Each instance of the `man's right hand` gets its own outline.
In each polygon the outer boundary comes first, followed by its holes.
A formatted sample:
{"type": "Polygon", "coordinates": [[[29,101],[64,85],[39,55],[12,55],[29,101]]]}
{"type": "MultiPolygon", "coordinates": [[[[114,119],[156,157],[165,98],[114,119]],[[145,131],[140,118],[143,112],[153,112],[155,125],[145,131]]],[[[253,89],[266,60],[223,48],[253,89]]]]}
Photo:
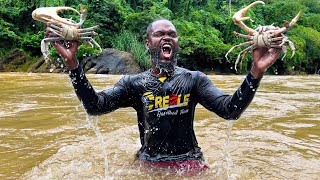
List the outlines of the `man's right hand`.
{"type": "MultiPolygon", "coordinates": [[[[76,58],[76,54],[78,47],[78,41],[72,40],[74,41],[68,41],[62,40],[60,41],[56,41],[51,43],[63,59],[63,61],[67,69],[70,70],[76,69],[78,66],[78,62],[76,58]]],[[[54,34],[49,31],[46,31],[45,33],[48,38],[54,34]]]]}

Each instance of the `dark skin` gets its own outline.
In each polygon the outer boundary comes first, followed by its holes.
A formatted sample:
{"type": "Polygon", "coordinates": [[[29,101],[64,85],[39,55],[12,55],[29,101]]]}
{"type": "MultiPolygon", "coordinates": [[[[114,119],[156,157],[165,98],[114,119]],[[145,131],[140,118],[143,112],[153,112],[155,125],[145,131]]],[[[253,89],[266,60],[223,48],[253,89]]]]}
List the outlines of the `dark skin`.
{"type": "MultiPolygon", "coordinates": [[[[151,31],[149,37],[146,41],[146,48],[150,48],[152,46],[158,48],[163,48],[160,45],[160,41],[163,40],[170,42],[172,42],[172,46],[179,48],[178,47],[178,38],[176,29],[170,21],[166,20],[160,20],[153,23],[151,31]]],[[[268,50],[267,48],[258,48],[253,51],[253,58],[254,64],[250,72],[254,78],[259,79],[257,78],[262,78],[265,72],[277,59],[281,51],[281,49],[272,48],[268,50]]],[[[63,42],[57,42],[53,43],[53,45],[57,51],[63,58],[66,66],[68,70],[72,70],[78,68],[78,62],[76,58],[76,54],[78,47],[78,41],[70,41],[69,48],[67,48],[63,42]]],[[[172,53],[166,53],[161,50],[160,58],[164,61],[172,61],[172,53]]],[[[153,64],[152,69],[152,74],[156,76],[163,77],[167,75],[163,73],[159,75],[159,69],[157,69],[153,64]]],[[[47,35],[49,34],[47,31],[47,35]]]]}
{"type": "MultiPolygon", "coordinates": [[[[148,50],[151,46],[155,48],[159,48],[162,49],[161,45],[160,44],[161,41],[168,42],[172,42],[172,46],[174,46],[170,48],[177,48],[179,47],[178,43],[178,39],[177,32],[174,26],[170,21],[164,20],[160,20],[153,23],[151,32],[149,34],[148,40],[147,38],[146,41],[145,45],[148,50]]],[[[168,54],[164,53],[161,49],[160,58],[163,61],[170,61],[174,60],[172,58],[173,54],[172,53],[168,54]]],[[[159,69],[155,67],[155,63],[152,66],[152,71],[153,75],[160,77],[165,77],[166,75],[163,71],[160,75],[159,69]]]]}

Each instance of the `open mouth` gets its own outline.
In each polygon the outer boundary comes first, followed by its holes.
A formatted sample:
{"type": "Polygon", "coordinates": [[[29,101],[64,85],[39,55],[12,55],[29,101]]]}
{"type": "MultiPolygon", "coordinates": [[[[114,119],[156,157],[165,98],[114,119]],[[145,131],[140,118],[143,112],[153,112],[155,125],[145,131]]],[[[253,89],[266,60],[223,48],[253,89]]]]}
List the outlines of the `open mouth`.
{"type": "Polygon", "coordinates": [[[163,44],[163,45],[161,49],[162,53],[160,54],[162,54],[162,58],[166,60],[171,59],[172,53],[172,48],[171,44],[167,43],[163,44]]]}

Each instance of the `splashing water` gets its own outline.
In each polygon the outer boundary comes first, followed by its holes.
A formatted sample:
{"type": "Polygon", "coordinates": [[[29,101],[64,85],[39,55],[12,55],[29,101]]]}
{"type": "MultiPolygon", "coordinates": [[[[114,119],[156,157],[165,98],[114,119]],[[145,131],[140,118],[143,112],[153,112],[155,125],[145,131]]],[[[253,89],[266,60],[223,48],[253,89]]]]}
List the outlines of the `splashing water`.
{"type": "MultiPolygon", "coordinates": [[[[227,122],[201,106],[197,109],[195,122],[197,139],[211,169],[196,177],[173,175],[151,171],[134,163],[136,150],[141,147],[135,114],[134,110],[124,108],[99,117],[98,122],[99,128],[107,146],[108,160],[108,178],[121,179],[170,179],[174,180],[191,179],[215,179],[219,180],[234,179],[320,179],[320,138],[319,134],[320,130],[319,104],[320,100],[320,85],[319,76],[265,76],[257,94],[250,106],[237,122],[227,122]],[[227,166],[226,156],[228,152],[231,160],[227,166]],[[225,167],[229,167],[229,179],[226,172],[225,167]]],[[[3,86],[0,92],[0,140],[1,144],[0,151],[0,179],[104,179],[104,157],[98,139],[86,121],[86,113],[81,107],[72,87],[67,85],[69,78],[66,74],[18,73],[1,73],[0,80],[3,86]]],[[[221,87],[224,91],[233,92],[243,80],[243,76],[229,76],[215,75],[208,77],[221,87]]],[[[114,76],[88,75],[92,84],[96,84],[96,89],[102,89],[113,86],[123,76],[114,76]]]]}
{"type": "Polygon", "coordinates": [[[231,145],[230,141],[231,133],[234,121],[230,120],[228,122],[227,120],[226,137],[225,143],[224,145],[223,158],[221,163],[222,165],[222,167],[220,167],[217,173],[218,178],[219,177],[221,177],[226,176],[223,178],[230,180],[232,180],[237,179],[237,175],[233,173],[232,172],[233,166],[234,164],[230,154],[231,149],[231,145]]]}
{"type": "Polygon", "coordinates": [[[226,171],[228,180],[232,180],[235,179],[235,174],[232,174],[233,161],[230,154],[231,146],[230,141],[231,133],[234,121],[230,120],[228,121],[227,122],[227,131],[226,129],[227,138],[225,144],[224,154],[224,158],[226,162],[226,171]]]}
{"type": "Polygon", "coordinates": [[[87,115],[86,119],[89,125],[89,127],[91,127],[95,133],[97,138],[99,142],[100,147],[104,158],[104,164],[105,170],[104,175],[105,179],[110,179],[110,177],[108,178],[108,167],[107,150],[106,152],[107,147],[103,139],[103,137],[101,133],[97,123],[98,123],[98,118],[91,116],[87,115]]]}

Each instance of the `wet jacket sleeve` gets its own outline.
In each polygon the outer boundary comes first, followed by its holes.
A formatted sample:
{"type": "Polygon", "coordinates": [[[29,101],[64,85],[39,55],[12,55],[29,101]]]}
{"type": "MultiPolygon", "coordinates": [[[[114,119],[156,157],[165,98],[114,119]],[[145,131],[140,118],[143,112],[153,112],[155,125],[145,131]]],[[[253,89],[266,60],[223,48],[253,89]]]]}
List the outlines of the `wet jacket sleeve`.
{"type": "Polygon", "coordinates": [[[198,92],[199,103],[209,110],[214,112],[221,117],[225,119],[230,120],[238,119],[244,110],[248,107],[252,100],[259,85],[260,79],[256,79],[250,74],[248,74],[243,82],[233,95],[228,95],[222,92],[216,88],[208,78],[208,77],[200,73],[199,78],[198,84],[198,88],[197,92],[198,92]]]}
{"type": "Polygon", "coordinates": [[[107,113],[119,108],[120,107],[128,107],[129,105],[126,100],[128,95],[123,78],[112,88],[97,93],[87,79],[81,67],[78,68],[69,72],[70,77],[76,93],[79,99],[82,103],[88,114],[93,115],[98,115],[107,113]]]}

